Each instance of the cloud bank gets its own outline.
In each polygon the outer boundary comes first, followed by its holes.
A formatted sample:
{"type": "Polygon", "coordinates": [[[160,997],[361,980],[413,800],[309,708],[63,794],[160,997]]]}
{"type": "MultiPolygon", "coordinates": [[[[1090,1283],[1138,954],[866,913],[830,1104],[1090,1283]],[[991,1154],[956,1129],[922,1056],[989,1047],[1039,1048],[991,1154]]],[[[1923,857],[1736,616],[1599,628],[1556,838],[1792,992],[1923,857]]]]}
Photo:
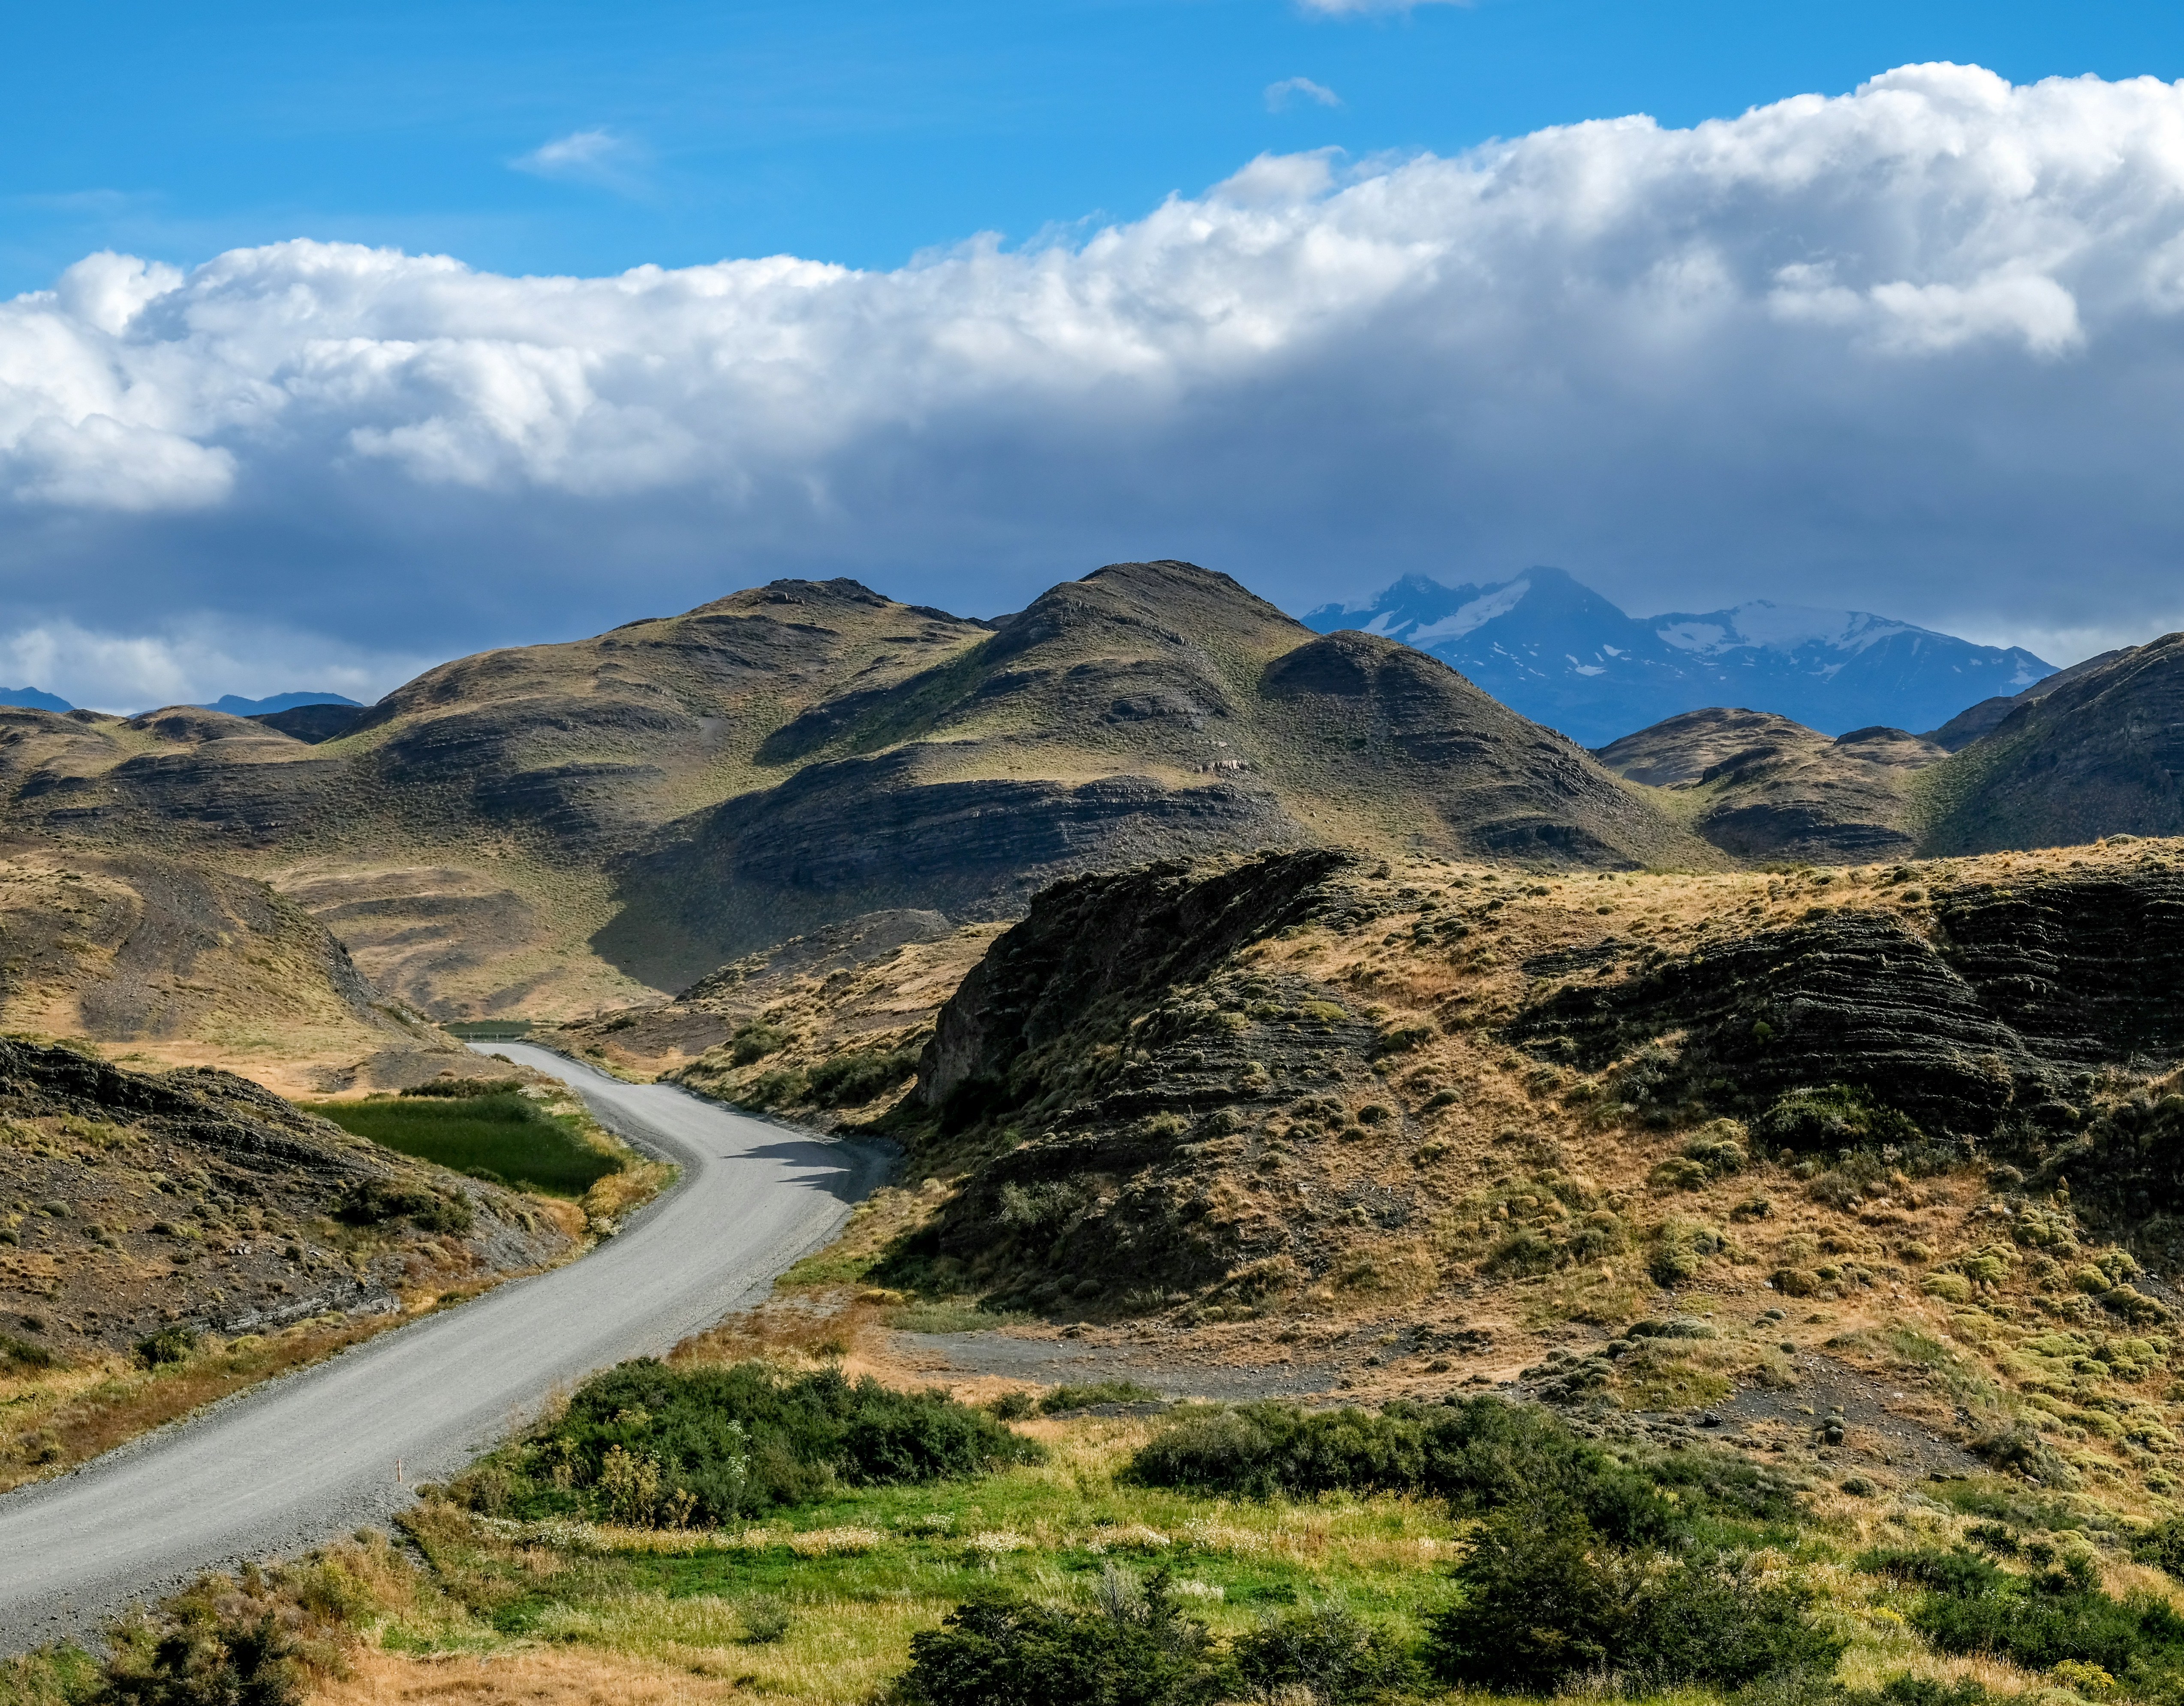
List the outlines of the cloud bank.
{"type": "Polygon", "coordinates": [[[855,573],[902,596],[988,613],[1108,559],[1190,555],[1295,605],[1357,593],[1409,570],[1469,578],[1554,560],[1636,610],[1772,596],[1859,606],[1986,638],[2114,643],[2184,619],[2174,469],[2184,444],[2184,86],[2081,79],[2017,87],[1974,67],[1893,70],[1842,98],[1804,97],[1680,131],[1635,117],[1552,129],[1462,155],[1346,164],[1328,153],[1260,158],[1223,183],[1073,244],[1013,253],[985,238],[880,273],[783,255],[597,279],[496,277],[442,258],[304,241],[226,254],[190,270],[103,254],[0,308],[0,579],[14,622],[119,635],[220,618],[402,658],[659,614],[778,573],[855,573]]]}

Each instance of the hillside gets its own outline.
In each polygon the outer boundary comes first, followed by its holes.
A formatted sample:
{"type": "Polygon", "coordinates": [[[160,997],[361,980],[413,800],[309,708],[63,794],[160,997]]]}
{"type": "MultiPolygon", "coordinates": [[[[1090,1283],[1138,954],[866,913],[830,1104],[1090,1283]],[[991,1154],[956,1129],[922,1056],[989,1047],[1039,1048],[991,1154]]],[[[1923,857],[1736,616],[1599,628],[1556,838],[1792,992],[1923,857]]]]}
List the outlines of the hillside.
{"type": "Polygon", "coordinates": [[[1859,728],[1832,739],[1786,718],[1746,711],[1715,708],[1689,712],[1619,739],[1594,754],[1605,767],[1631,782],[1670,792],[1677,811],[1699,835],[1735,858],[1756,862],[1802,861],[1836,864],[1905,856],[1914,850],[1912,776],[1947,757],[1942,747],[1897,728],[1859,728]]]}
{"type": "Polygon", "coordinates": [[[1338,842],[1366,847],[1414,846],[1551,864],[1624,866],[1713,856],[1563,739],[1517,717],[1435,660],[1389,641],[1352,633],[1319,638],[1224,577],[1175,562],[1114,566],[1051,590],[957,657],[894,685],[843,693],[783,724],[757,756],[791,773],[777,787],[747,793],[688,820],[630,862],[621,890],[628,905],[599,940],[611,958],[671,982],[780,938],[867,912],[922,906],[966,922],[1015,917],[1034,889],[1073,872],[1229,849],[1338,842]]]}
{"type": "Polygon", "coordinates": [[[365,1062],[383,1073],[413,1057],[443,1063],[451,1045],[445,1035],[368,984],[339,941],[304,909],[254,880],[197,861],[128,850],[20,841],[0,849],[0,1029],[92,1041],[126,1058],[173,1065],[215,1063],[245,1071],[289,1093],[311,1093],[348,1082],[365,1062]]]}
{"type": "Polygon", "coordinates": [[[562,1017],[660,996],[753,951],[878,911],[937,911],[959,924],[1017,917],[1031,891],[1061,875],[1158,857],[1323,842],[1587,866],[1711,862],[1714,853],[1559,737],[1515,716],[1437,661],[1382,638],[1316,636],[1226,577],[1178,563],[1118,565],[1052,589],[1018,615],[989,624],[894,603],[850,582],[781,582],[588,640],[488,653],[431,670],[334,733],[284,711],[270,724],[183,706],[132,718],[9,711],[0,757],[9,831],[89,851],[141,850],[259,877],[326,924],[376,987],[438,1018],[505,1012],[562,1017]]]}
{"type": "Polygon", "coordinates": [[[2014,846],[2062,846],[2120,833],[2165,836],[2184,830],[2184,634],[2173,634],[2119,653],[2043,697],[2024,703],[1931,777],[1924,843],[1936,852],[1975,852],[2014,846]]]}

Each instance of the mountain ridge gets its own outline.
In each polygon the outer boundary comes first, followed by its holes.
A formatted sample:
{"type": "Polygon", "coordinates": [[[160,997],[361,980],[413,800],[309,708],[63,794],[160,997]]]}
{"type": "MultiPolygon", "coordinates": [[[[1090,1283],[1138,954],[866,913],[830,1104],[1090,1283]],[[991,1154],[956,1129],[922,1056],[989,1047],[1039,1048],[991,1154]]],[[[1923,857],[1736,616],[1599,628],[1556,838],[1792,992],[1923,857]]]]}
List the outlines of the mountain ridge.
{"type": "Polygon", "coordinates": [[[1502,582],[1451,587],[1418,575],[1404,576],[1368,601],[1318,606],[1301,619],[1320,633],[1352,627],[1398,639],[1442,658],[1512,708],[1595,748],[1683,712],[1732,705],[1780,715],[1832,736],[1866,725],[1936,729],[1976,701],[2018,693],[2054,669],[2023,649],[1986,647],[1869,613],[1782,605],[1762,599],[1719,611],[1633,617],[1560,569],[1538,566],[1502,582]]]}

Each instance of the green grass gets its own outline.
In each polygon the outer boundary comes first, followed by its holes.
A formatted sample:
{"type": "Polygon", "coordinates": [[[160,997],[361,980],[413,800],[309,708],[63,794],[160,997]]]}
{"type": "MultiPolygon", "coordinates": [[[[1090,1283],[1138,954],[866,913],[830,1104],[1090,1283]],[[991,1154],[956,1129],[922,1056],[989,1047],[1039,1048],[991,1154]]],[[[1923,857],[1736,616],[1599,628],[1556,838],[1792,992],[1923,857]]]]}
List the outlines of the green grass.
{"type": "Polygon", "coordinates": [[[600,1179],[621,1169],[621,1160],[591,1146],[572,1118],[547,1113],[523,1096],[512,1093],[465,1099],[390,1098],[303,1104],[355,1134],[400,1151],[460,1172],[477,1174],[556,1196],[580,1196],[600,1179]]]}

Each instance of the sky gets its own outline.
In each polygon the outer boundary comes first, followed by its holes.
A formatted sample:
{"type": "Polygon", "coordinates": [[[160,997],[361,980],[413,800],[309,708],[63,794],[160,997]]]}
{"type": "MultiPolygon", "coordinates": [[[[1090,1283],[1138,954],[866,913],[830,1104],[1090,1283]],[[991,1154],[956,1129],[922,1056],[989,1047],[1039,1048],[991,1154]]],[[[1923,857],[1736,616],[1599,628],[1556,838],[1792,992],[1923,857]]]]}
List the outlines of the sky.
{"type": "Polygon", "coordinates": [[[1080,0],[705,4],[216,4],[21,8],[0,80],[0,680],[111,708],[311,687],[368,699],[448,655],[593,632],[783,575],[851,574],[900,597],[991,616],[1107,560],[1173,555],[1225,570],[1290,609],[1361,595],[1407,571],[1474,582],[1554,561],[1635,612],[1758,599],[1857,607],[2069,660],[2184,625],[2176,450],[2184,417],[2184,12],[2140,4],[1844,4],[1805,8],[1596,0],[1080,0]]]}

